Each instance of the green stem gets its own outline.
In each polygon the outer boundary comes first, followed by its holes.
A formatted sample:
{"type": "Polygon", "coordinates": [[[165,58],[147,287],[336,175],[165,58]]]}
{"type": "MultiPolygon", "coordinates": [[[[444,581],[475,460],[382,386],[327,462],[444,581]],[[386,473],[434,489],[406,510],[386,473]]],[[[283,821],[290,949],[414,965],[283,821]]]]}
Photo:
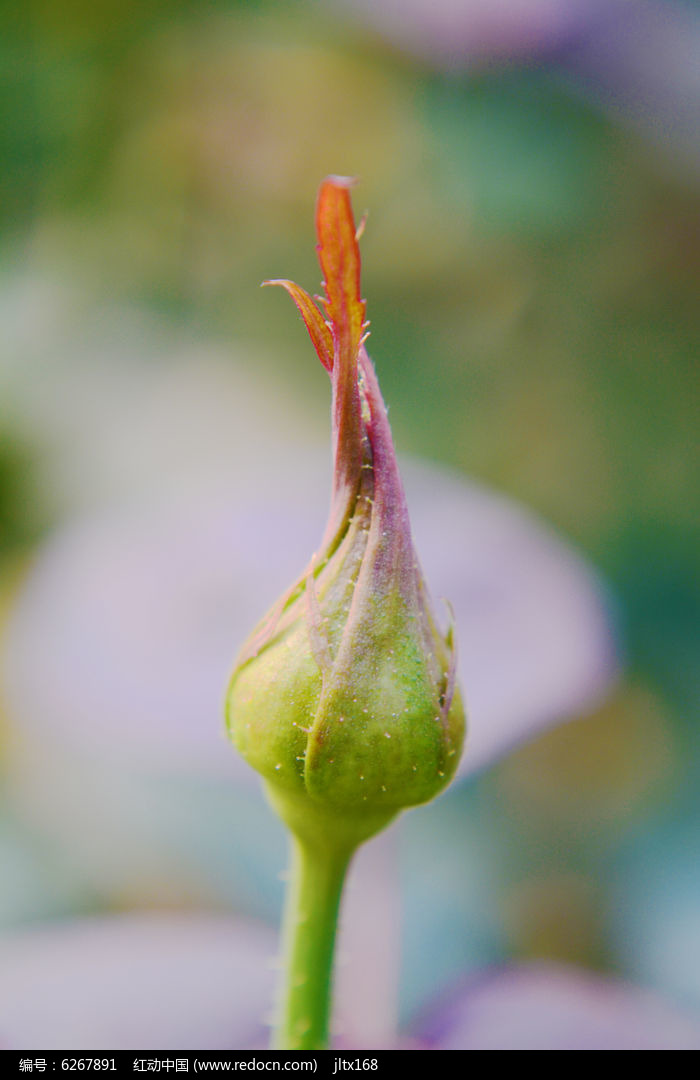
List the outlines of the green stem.
{"type": "Polygon", "coordinates": [[[273,1049],[313,1050],[327,1048],[333,959],[338,913],[343,885],[351,854],[347,850],[336,852],[310,845],[293,836],[291,843],[291,866],[286,898],[283,931],[284,968],[283,996],[280,1020],[273,1039],[273,1049]]]}

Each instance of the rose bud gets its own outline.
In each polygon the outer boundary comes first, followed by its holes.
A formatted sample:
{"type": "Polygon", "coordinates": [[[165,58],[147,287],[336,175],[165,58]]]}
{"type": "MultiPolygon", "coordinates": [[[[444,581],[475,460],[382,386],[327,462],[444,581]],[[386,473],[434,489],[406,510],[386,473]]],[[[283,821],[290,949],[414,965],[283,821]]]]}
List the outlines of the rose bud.
{"type": "Polygon", "coordinates": [[[242,755],[265,778],[272,801],[293,831],[306,841],[351,848],[384,826],[401,809],[428,801],[447,785],[457,768],[465,727],[463,703],[455,683],[456,653],[453,629],[443,635],[438,627],[412,541],[408,514],[385,408],[366,347],[365,304],[360,295],[360,256],[347,179],[329,176],[320,187],[316,215],[319,257],[324,280],[323,312],[303,289],[286,279],[264,283],[282,285],[296,302],[319,358],[331,377],[334,456],[333,490],[329,520],[319,548],[302,575],[260,623],[240,653],[227,694],[228,729],[242,755]]]}

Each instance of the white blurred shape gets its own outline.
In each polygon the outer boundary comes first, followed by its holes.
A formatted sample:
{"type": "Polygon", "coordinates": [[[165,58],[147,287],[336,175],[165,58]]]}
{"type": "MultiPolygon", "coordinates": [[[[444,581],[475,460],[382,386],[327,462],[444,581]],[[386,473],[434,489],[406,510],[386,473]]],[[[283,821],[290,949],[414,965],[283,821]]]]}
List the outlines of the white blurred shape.
{"type": "Polygon", "coordinates": [[[583,22],[600,8],[600,0],[493,0],[488,4],[473,0],[345,0],[336,0],[337,4],[379,32],[395,45],[442,67],[456,69],[476,62],[527,57],[564,40],[583,22]]]}
{"type": "Polygon", "coordinates": [[[213,917],[131,915],[80,921],[73,924],[31,930],[0,939],[0,1042],[9,1048],[39,1050],[206,1050],[249,1049],[266,1045],[264,1015],[270,1000],[274,941],[258,925],[213,917]]]}
{"type": "Polygon", "coordinates": [[[436,1009],[422,1033],[434,1049],[446,1050],[700,1050],[700,1019],[676,1010],[662,999],[645,990],[571,968],[550,964],[533,964],[483,975],[461,993],[454,993],[443,1009],[436,1009]]]}
{"type": "Polygon", "coordinates": [[[335,973],[335,1032],[343,1046],[354,1047],[393,1048],[398,1024],[398,1000],[400,968],[402,907],[400,891],[397,887],[398,871],[397,865],[396,830],[388,830],[361,847],[352,862],[343,898],[335,973]]]}

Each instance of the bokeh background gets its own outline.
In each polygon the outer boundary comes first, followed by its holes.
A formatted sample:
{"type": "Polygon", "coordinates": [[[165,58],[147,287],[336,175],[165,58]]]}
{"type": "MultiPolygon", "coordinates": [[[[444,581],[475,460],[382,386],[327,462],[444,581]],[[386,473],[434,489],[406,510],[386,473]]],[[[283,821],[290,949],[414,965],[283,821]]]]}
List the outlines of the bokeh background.
{"type": "MultiPolygon", "coordinates": [[[[404,1024],[453,978],[499,962],[548,958],[625,977],[700,1012],[699,586],[696,329],[698,272],[698,14],[691,3],[500,0],[496,4],[343,0],[327,3],[31,0],[3,7],[0,293],[4,342],[0,359],[0,611],[8,628],[45,545],[86,513],[149,499],[180,484],[188,440],[207,441],[206,401],[218,401],[217,425],[225,429],[231,385],[246,402],[231,414],[243,456],[230,463],[214,444],[211,471],[230,476],[234,501],[247,455],[260,457],[260,432],[276,431],[295,445],[325,438],[329,389],[286,298],[256,287],[266,277],[289,276],[312,290],[317,281],[311,210],[319,180],[329,172],[357,176],[356,210],[371,209],[362,249],[375,359],[399,451],[442,464],[521,501],[573,542],[603,577],[624,671],[602,703],[526,744],[494,768],[408,819],[404,833],[402,1015],[404,1024]],[[142,403],[164,400],[178,409],[183,425],[165,440],[142,403]]],[[[75,847],[71,831],[90,830],[93,780],[87,766],[73,779],[77,814],[51,816],[54,776],[16,696],[1,716],[0,759],[6,791],[0,798],[0,923],[4,934],[89,914],[169,908],[254,915],[275,924],[285,840],[253,788],[244,790],[239,817],[197,778],[178,777],[180,813],[158,859],[130,863],[127,836],[75,847]],[[218,838],[231,831],[231,861],[223,866],[218,838]]],[[[129,815],[134,836],[158,810],[124,790],[112,813],[129,815]]],[[[36,683],[51,657],[36,650],[36,683]]]]}

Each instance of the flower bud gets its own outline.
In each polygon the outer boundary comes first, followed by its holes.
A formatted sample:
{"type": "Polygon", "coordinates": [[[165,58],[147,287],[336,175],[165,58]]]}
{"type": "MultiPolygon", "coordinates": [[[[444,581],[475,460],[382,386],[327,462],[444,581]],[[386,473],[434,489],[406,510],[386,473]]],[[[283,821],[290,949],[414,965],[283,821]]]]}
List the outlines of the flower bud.
{"type": "Polygon", "coordinates": [[[410,526],[385,408],[365,345],[365,304],[360,295],[360,257],[347,179],[329,176],[320,187],[316,219],[319,258],[324,279],[323,315],[308,293],[290,281],[273,281],[288,290],[300,311],[318,355],[331,377],[334,454],[333,490],[329,520],[319,550],[300,577],[256,629],[238,657],[227,698],[227,727],[243,757],[265,777],[274,803],[296,834],[353,845],[384,826],[400,809],[430,800],[447,784],[456,770],[464,735],[464,709],[455,683],[456,651],[452,628],[444,637],[437,626],[411,538],[410,526]]]}

